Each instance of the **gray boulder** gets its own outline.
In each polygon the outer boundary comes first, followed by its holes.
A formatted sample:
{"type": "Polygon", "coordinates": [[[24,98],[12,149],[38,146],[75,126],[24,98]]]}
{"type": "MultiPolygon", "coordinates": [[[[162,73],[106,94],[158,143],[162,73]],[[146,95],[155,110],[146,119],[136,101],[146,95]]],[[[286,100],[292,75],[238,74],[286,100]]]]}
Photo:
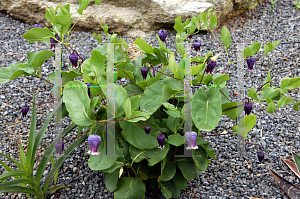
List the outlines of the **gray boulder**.
{"type": "MultiPolygon", "coordinates": [[[[188,18],[192,18],[193,15],[197,16],[199,13],[207,11],[212,7],[212,13],[218,18],[218,24],[227,18],[241,13],[256,6],[262,0],[103,0],[99,6],[92,0],[88,8],[82,13],[84,14],[75,26],[75,30],[82,30],[86,31],[103,32],[99,22],[101,19],[102,24],[107,24],[110,32],[124,34],[132,38],[142,37],[146,37],[156,32],[160,29],[165,29],[169,32],[173,30],[173,26],[175,22],[176,17],[181,16],[183,22],[188,18]]],[[[0,12],[4,12],[14,18],[25,22],[31,24],[37,23],[41,20],[46,21],[44,17],[47,9],[51,6],[55,8],[59,4],[65,5],[69,2],[71,10],[71,15],[75,17],[73,20],[74,24],[80,16],[77,12],[79,5],[78,0],[0,0],[0,12]]]]}

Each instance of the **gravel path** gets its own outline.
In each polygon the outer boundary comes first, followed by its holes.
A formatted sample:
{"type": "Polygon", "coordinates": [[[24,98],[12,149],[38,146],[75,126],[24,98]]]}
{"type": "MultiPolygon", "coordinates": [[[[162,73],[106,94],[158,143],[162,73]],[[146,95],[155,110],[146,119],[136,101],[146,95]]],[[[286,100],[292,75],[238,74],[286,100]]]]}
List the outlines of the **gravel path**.
{"type": "MultiPolygon", "coordinates": [[[[241,158],[241,152],[237,148],[237,137],[228,135],[206,138],[216,150],[216,160],[211,160],[208,169],[197,178],[188,182],[187,191],[181,191],[180,198],[209,198],[213,199],[254,198],[289,198],[276,184],[274,180],[268,173],[268,168],[278,171],[284,171],[279,174],[291,182],[300,185],[299,180],[280,159],[291,157],[291,150],[300,154],[299,135],[299,115],[289,106],[282,107],[273,114],[266,113],[266,103],[255,103],[252,114],[257,114],[257,123],[248,136],[248,141],[261,144],[266,158],[260,165],[256,156],[259,147],[247,144],[245,155],[241,158]]],[[[274,86],[279,87],[281,78],[299,76],[300,26],[300,10],[293,9],[292,1],[277,1],[272,14],[270,14],[271,1],[267,1],[233,19],[229,19],[224,23],[230,31],[234,43],[255,41],[262,42],[273,42],[281,39],[281,43],[266,58],[257,59],[253,72],[245,71],[244,80],[247,88],[261,86],[267,75],[268,70],[271,69],[271,76],[274,86]]],[[[20,77],[6,84],[0,84],[0,135],[2,139],[0,151],[18,160],[18,142],[22,140],[22,145],[26,148],[30,124],[31,110],[26,118],[22,119],[20,107],[27,101],[31,100],[32,87],[36,81],[35,87],[38,102],[49,96],[45,101],[51,100],[51,86],[47,87],[44,82],[31,77],[20,77]]],[[[113,198],[113,194],[105,188],[103,172],[90,170],[87,164],[88,156],[86,155],[87,141],[73,152],[63,165],[59,173],[58,184],[63,184],[73,188],[59,191],[50,198],[103,198],[113,198]]],[[[17,21],[0,12],[0,65],[6,67],[19,60],[27,61],[27,52],[49,49],[46,44],[32,45],[25,41],[21,36],[33,26],[17,21]]],[[[73,32],[70,41],[72,45],[84,58],[88,58],[93,48],[97,47],[98,43],[89,32],[73,32]]],[[[195,36],[202,41],[201,51],[198,55],[203,56],[205,52],[212,50],[216,53],[224,51],[211,34],[202,33],[195,36]]],[[[208,134],[221,133],[225,131],[232,132],[232,128],[235,123],[226,116],[222,116],[222,120],[214,131],[208,134]]],[[[38,107],[37,124],[39,130],[53,104],[47,106],[38,107]]],[[[52,58],[45,63],[42,72],[44,78],[54,71],[52,58]]],[[[214,72],[222,72],[226,66],[226,59],[224,55],[219,57],[217,66],[214,72]]],[[[231,65],[226,71],[233,79],[227,84],[235,86],[235,65],[231,65]]],[[[175,53],[175,33],[169,33],[167,39],[168,44],[175,53]]],[[[23,194],[0,194],[1,198],[28,198],[23,194]]],[[[46,134],[43,139],[42,144],[48,146],[56,135],[46,134]]],[[[236,60],[236,45],[233,44],[229,53],[230,61],[236,60]]],[[[63,70],[69,66],[68,55],[64,49],[63,54],[63,70]]],[[[151,45],[158,46],[157,38],[153,35],[147,42],[151,45]]],[[[299,100],[298,92],[290,92],[289,96],[299,100]]],[[[38,152],[40,161],[44,149],[39,147],[38,152]]],[[[49,128],[50,133],[54,131],[53,120],[49,128]]],[[[75,137],[77,133],[75,129],[72,134],[69,138],[75,137]]],[[[220,38],[220,28],[214,33],[220,38]]],[[[13,165],[1,156],[0,160],[13,165]]],[[[69,124],[70,120],[64,118],[64,124],[69,124]]],[[[230,94],[233,101],[235,97],[231,89],[230,94]]],[[[4,173],[4,168],[0,165],[0,173],[4,173]]],[[[129,38],[122,36],[129,43],[129,38]]],[[[47,168],[51,167],[50,161],[47,168]]],[[[44,174],[50,172],[46,170],[44,174]]],[[[197,55],[193,52],[193,56],[197,55]]]]}

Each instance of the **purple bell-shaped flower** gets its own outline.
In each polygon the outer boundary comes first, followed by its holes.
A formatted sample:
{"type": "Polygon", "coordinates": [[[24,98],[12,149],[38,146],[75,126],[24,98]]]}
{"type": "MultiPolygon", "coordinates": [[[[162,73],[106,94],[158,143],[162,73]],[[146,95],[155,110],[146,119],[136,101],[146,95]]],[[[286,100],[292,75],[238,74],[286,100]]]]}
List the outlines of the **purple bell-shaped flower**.
{"type": "Polygon", "coordinates": [[[151,127],[149,126],[145,126],[144,129],[146,134],[149,134],[151,130],[151,127]]]}
{"type": "Polygon", "coordinates": [[[215,68],[217,61],[212,61],[212,59],[209,59],[207,62],[206,74],[209,74],[207,73],[213,74],[213,69],[215,68]]]}
{"type": "Polygon", "coordinates": [[[69,59],[72,64],[72,68],[77,68],[78,56],[75,52],[75,51],[69,55],[69,59]]]}
{"type": "Polygon", "coordinates": [[[161,41],[164,42],[166,41],[167,33],[167,31],[165,30],[159,30],[158,33],[158,35],[161,41]]]}
{"type": "Polygon", "coordinates": [[[193,46],[192,44],[193,48],[197,51],[196,52],[200,51],[201,47],[201,43],[200,39],[195,39],[193,42],[193,46]]]}
{"type": "Polygon", "coordinates": [[[61,156],[64,150],[64,143],[62,142],[57,142],[55,145],[56,152],[61,156]]]}
{"type": "Polygon", "coordinates": [[[164,145],[165,139],[165,135],[163,134],[158,134],[157,139],[157,140],[159,144],[158,148],[162,149],[163,150],[165,146],[164,145]]]}
{"type": "Polygon", "coordinates": [[[21,108],[22,112],[22,116],[23,118],[26,117],[27,114],[29,110],[29,106],[25,106],[27,105],[24,106],[21,108]]]}
{"type": "Polygon", "coordinates": [[[258,152],[257,155],[259,162],[262,162],[264,158],[264,153],[262,152],[258,152]]]}
{"type": "Polygon", "coordinates": [[[90,149],[88,152],[88,154],[93,155],[99,155],[100,153],[98,152],[98,148],[100,145],[101,141],[101,137],[95,134],[94,135],[90,135],[88,138],[88,142],[90,149]]]}
{"type": "Polygon", "coordinates": [[[50,43],[51,45],[50,49],[54,48],[55,50],[55,43],[57,43],[56,39],[57,40],[59,41],[60,39],[61,38],[57,35],[59,34],[55,34],[56,41],[54,38],[50,38],[50,43]]]}
{"type": "Polygon", "coordinates": [[[246,103],[244,103],[244,107],[245,115],[249,115],[251,113],[252,109],[252,103],[250,102],[246,103]]]}
{"type": "Polygon", "coordinates": [[[39,27],[43,28],[43,25],[41,24],[35,24],[33,28],[35,28],[39,27]]]}
{"type": "Polygon", "coordinates": [[[143,77],[144,81],[147,77],[147,76],[149,69],[149,68],[145,66],[141,68],[141,73],[143,77]]]}
{"type": "Polygon", "coordinates": [[[255,58],[252,58],[252,56],[248,57],[247,57],[246,61],[248,66],[248,70],[251,71],[253,70],[253,67],[255,62],[255,58]]]}
{"type": "Polygon", "coordinates": [[[187,39],[192,40],[193,39],[193,35],[189,35],[187,38],[187,39]]]}
{"type": "Polygon", "coordinates": [[[188,147],[186,147],[187,150],[196,149],[198,149],[198,147],[196,143],[197,135],[197,133],[192,131],[187,131],[185,134],[185,139],[186,139],[188,143],[188,147]]]}

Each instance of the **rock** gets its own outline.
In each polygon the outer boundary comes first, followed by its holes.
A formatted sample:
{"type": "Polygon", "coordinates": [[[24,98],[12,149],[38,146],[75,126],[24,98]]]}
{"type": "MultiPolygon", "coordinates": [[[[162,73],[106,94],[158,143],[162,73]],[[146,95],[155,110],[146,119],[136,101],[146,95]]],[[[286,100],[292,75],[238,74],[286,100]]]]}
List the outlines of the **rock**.
{"type": "MultiPolygon", "coordinates": [[[[180,0],[153,0],[143,1],[129,0],[117,0],[113,1],[107,0],[103,0],[98,7],[92,0],[83,14],[87,13],[78,22],[73,30],[80,30],[98,32],[103,32],[99,22],[103,24],[107,24],[110,32],[124,34],[131,38],[146,37],[156,32],[160,29],[165,29],[169,32],[174,31],[173,27],[175,22],[176,17],[181,16],[183,22],[188,18],[192,18],[193,15],[197,16],[199,13],[207,11],[212,7],[212,13],[218,18],[218,25],[227,18],[235,16],[243,12],[256,6],[261,0],[180,0]]],[[[41,20],[46,21],[45,16],[46,11],[51,6],[55,9],[58,4],[66,5],[69,2],[71,15],[74,17],[73,22],[76,22],[80,16],[77,12],[79,5],[78,0],[33,0],[29,1],[25,0],[0,0],[0,12],[4,12],[12,17],[30,24],[38,23],[41,20]]]]}

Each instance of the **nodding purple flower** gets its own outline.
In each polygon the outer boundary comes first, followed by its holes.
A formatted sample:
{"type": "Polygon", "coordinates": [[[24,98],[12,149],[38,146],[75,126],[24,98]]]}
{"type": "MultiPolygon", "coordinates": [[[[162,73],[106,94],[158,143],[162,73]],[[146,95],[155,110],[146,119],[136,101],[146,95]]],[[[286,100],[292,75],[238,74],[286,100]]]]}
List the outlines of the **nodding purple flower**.
{"type": "Polygon", "coordinates": [[[254,59],[251,55],[250,57],[247,57],[246,61],[248,66],[248,70],[251,71],[253,70],[253,68],[255,61],[255,57],[254,59]]]}
{"type": "Polygon", "coordinates": [[[59,34],[55,34],[56,41],[54,38],[50,38],[50,43],[51,45],[50,49],[54,48],[55,50],[55,43],[57,43],[56,39],[57,40],[59,41],[60,39],[61,38],[57,35],[59,34]]]}
{"type": "Polygon", "coordinates": [[[23,118],[26,117],[27,114],[29,110],[29,106],[25,106],[27,105],[24,106],[21,108],[22,112],[22,116],[23,118]]]}
{"type": "Polygon", "coordinates": [[[100,145],[101,141],[101,137],[95,134],[94,135],[90,135],[88,138],[88,142],[90,149],[88,152],[88,154],[93,155],[99,155],[100,153],[98,152],[98,148],[100,145]]]}
{"type": "Polygon", "coordinates": [[[252,103],[250,102],[246,103],[244,103],[244,107],[245,115],[249,115],[251,113],[252,109],[252,103]]]}
{"type": "Polygon", "coordinates": [[[88,87],[88,94],[89,98],[93,98],[92,97],[90,90],[90,86],[93,84],[91,83],[86,83],[86,84],[88,87]]]}
{"type": "Polygon", "coordinates": [[[209,74],[213,74],[213,69],[215,68],[217,61],[212,61],[214,60],[210,59],[207,61],[206,74],[211,73],[209,74]]]}
{"type": "Polygon", "coordinates": [[[161,41],[164,42],[166,41],[167,33],[167,31],[165,30],[159,30],[158,33],[158,35],[161,41]]]}
{"type": "Polygon", "coordinates": [[[141,73],[143,77],[144,81],[147,77],[147,76],[149,69],[149,68],[145,66],[141,68],[141,73]]]}
{"type": "Polygon", "coordinates": [[[193,42],[193,47],[196,51],[196,52],[200,51],[201,46],[201,42],[200,39],[195,39],[193,42]]]}
{"type": "Polygon", "coordinates": [[[62,142],[57,142],[55,145],[56,152],[61,156],[63,151],[64,151],[64,143],[62,142]]]}
{"type": "Polygon", "coordinates": [[[197,133],[193,131],[187,131],[185,134],[185,139],[186,139],[188,143],[188,147],[186,147],[187,150],[196,149],[198,149],[198,147],[196,143],[197,135],[197,133]]]}
{"type": "Polygon", "coordinates": [[[163,134],[158,134],[157,139],[157,140],[159,144],[158,148],[162,149],[163,150],[165,146],[164,145],[165,139],[165,135],[163,134]]]}
{"type": "Polygon", "coordinates": [[[70,60],[72,64],[72,68],[77,68],[78,56],[75,52],[71,53],[69,56],[69,60],[70,60]]]}
{"type": "Polygon", "coordinates": [[[151,127],[149,126],[145,126],[144,129],[146,134],[149,134],[151,130],[151,127]]]}
{"type": "Polygon", "coordinates": [[[262,162],[264,158],[264,153],[262,152],[258,152],[257,155],[259,162],[262,162]]]}
{"type": "Polygon", "coordinates": [[[35,24],[33,28],[35,28],[39,27],[43,28],[43,25],[41,24],[35,24]]]}

